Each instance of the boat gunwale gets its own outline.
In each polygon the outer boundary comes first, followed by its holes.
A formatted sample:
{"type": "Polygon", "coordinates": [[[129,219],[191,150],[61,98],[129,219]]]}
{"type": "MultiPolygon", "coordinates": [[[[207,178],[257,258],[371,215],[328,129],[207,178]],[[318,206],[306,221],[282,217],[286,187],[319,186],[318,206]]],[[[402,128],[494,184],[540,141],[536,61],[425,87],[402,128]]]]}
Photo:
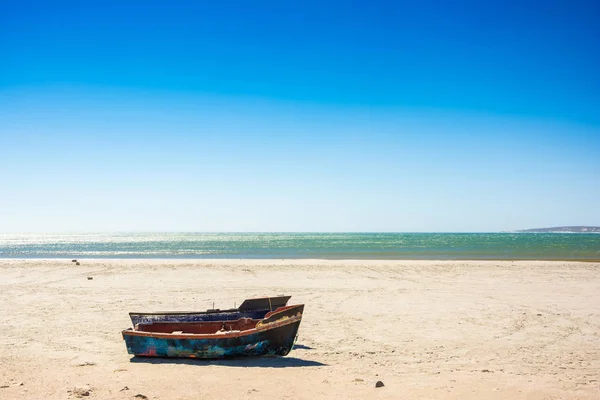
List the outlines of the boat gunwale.
{"type": "Polygon", "coordinates": [[[219,334],[214,333],[210,334],[180,333],[176,334],[170,333],[153,332],[143,331],[138,331],[131,328],[122,331],[122,336],[127,336],[150,337],[160,339],[196,339],[200,340],[207,339],[216,339],[237,338],[254,334],[285,326],[296,322],[300,322],[302,318],[302,314],[286,317],[279,320],[243,331],[232,331],[227,333],[219,334]]]}

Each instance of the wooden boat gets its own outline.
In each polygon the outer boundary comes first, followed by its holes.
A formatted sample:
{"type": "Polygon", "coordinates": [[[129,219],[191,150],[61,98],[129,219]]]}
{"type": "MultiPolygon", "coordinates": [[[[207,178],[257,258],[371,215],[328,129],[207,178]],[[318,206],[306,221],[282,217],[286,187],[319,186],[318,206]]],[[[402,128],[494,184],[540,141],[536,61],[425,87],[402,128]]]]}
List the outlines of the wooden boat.
{"type": "Polygon", "coordinates": [[[237,308],[223,310],[215,309],[203,311],[169,311],[145,313],[141,312],[130,312],[129,315],[133,325],[154,323],[155,322],[192,322],[237,320],[241,318],[262,319],[268,312],[276,310],[278,308],[286,306],[291,296],[278,296],[274,297],[270,297],[247,299],[237,308]]]}
{"type": "Polygon", "coordinates": [[[158,322],[147,324],[139,324],[133,329],[125,329],[122,333],[129,354],[140,356],[169,357],[181,357],[207,359],[249,356],[275,355],[284,356],[290,352],[296,339],[303,312],[304,304],[282,307],[275,311],[267,313],[264,319],[257,320],[244,317],[234,321],[174,322],[158,322]]]}

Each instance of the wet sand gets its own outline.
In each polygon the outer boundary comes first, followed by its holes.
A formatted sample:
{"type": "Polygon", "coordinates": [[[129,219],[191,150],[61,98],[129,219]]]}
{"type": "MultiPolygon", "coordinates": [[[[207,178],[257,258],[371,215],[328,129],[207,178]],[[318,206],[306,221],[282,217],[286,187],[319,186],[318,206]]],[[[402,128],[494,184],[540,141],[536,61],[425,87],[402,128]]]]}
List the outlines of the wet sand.
{"type": "Polygon", "coordinates": [[[600,263],[529,261],[362,261],[277,260],[82,260],[79,267],[67,260],[0,260],[0,399],[141,399],[138,394],[151,399],[367,399],[600,399],[600,263]],[[214,361],[138,358],[128,355],[120,331],[130,326],[128,311],[187,310],[231,307],[245,298],[279,294],[293,295],[290,304],[306,303],[296,348],[286,357],[214,361]],[[379,379],[386,386],[374,388],[379,379]]]}

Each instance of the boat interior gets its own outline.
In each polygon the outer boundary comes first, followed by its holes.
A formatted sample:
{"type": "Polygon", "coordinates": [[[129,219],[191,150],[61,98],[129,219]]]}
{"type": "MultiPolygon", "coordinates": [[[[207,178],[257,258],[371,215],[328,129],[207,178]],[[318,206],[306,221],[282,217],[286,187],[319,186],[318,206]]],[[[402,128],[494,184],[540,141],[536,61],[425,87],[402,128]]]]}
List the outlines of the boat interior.
{"type": "Polygon", "coordinates": [[[274,297],[267,297],[263,298],[247,299],[239,306],[239,310],[275,310],[280,307],[285,307],[291,296],[278,296],[274,297]]]}
{"type": "Polygon", "coordinates": [[[137,324],[135,330],[139,331],[159,333],[194,334],[221,334],[236,331],[243,331],[255,328],[260,319],[243,318],[233,321],[215,321],[193,322],[177,322],[173,323],[169,322],[160,322],[148,324],[137,324]]]}
{"type": "Polygon", "coordinates": [[[264,311],[265,314],[282,307],[286,307],[291,296],[278,296],[276,297],[270,297],[251,299],[246,299],[238,308],[224,309],[209,309],[205,311],[167,311],[145,312],[129,312],[129,315],[156,315],[171,314],[175,315],[198,314],[230,313],[238,311],[241,312],[248,312],[252,311],[257,312],[264,311]]]}
{"type": "Polygon", "coordinates": [[[267,313],[263,319],[241,318],[237,320],[225,321],[178,322],[157,322],[145,324],[137,324],[134,330],[144,332],[164,333],[187,334],[223,334],[234,331],[244,331],[255,328],[258,323],[270,323],[278,320],[282,318],[290,317],[298,313],[302,313],[304,305],[289,306],[281,307],[274,311],[267,313]]]}

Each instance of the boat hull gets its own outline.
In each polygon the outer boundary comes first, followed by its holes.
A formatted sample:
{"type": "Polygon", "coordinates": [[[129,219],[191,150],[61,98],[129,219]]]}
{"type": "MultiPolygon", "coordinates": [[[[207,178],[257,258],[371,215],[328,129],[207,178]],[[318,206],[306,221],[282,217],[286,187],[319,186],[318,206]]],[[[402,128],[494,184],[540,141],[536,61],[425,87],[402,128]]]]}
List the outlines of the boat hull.
{"type": "Polygon", "coordinates": [[[237,357],[274,355],[285,356],[291,351],[296,338],[301,320],[301,316],[285,319],[281,321],[269,324],[262,329],[256,329],[237,335],[229,334],[222,337],[202,337],[202,335],[190,335],[160,334],[149,332],[139,332],[130,329],[122,332],[126,344],[128,353],[138,356],[169,357],[177,357],[207,359],[213,359],[237,357]]]}

